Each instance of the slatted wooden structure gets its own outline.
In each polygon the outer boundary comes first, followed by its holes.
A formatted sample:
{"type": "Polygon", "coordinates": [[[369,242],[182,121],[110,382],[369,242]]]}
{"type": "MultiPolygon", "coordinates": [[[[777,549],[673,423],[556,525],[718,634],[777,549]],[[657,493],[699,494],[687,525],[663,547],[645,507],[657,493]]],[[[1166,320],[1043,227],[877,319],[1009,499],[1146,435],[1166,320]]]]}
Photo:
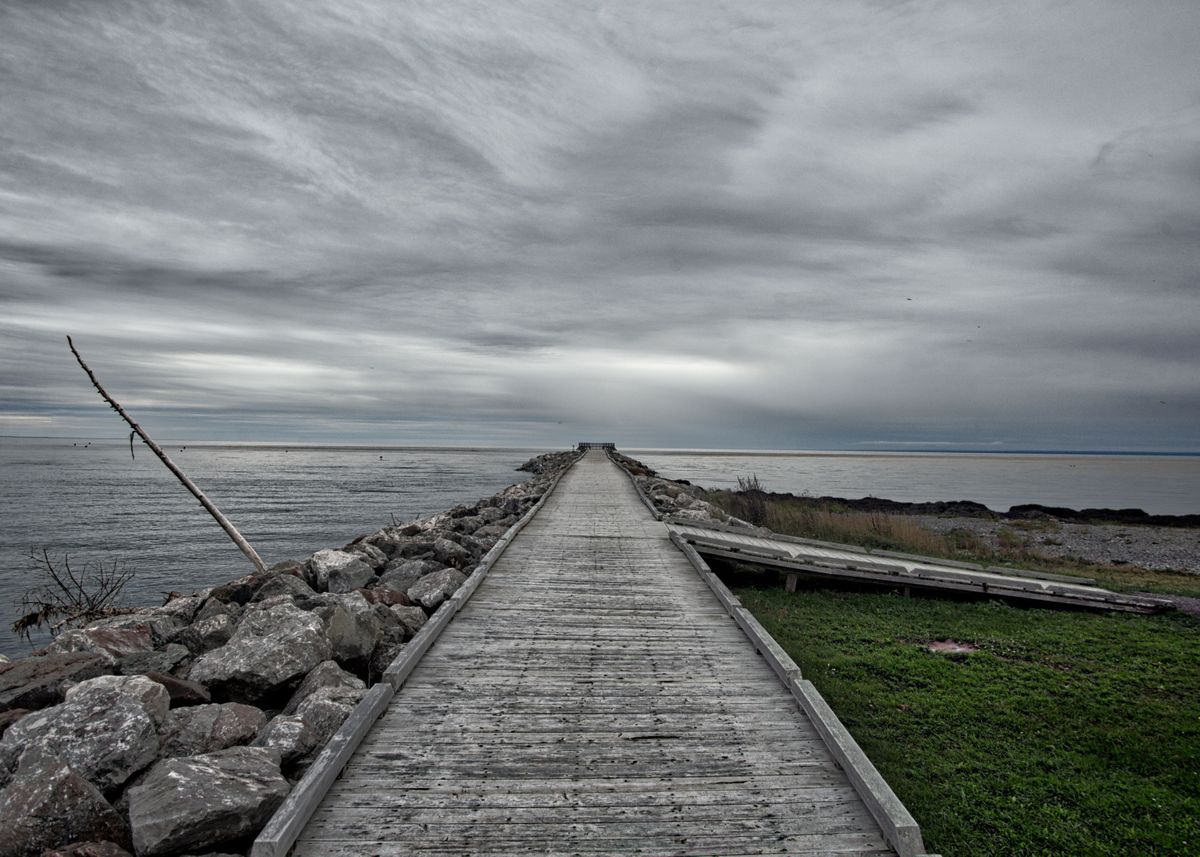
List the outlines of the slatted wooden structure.
{"type": "Polygon", "coordinates": [[[1171,603],[1164,598],[1111,591],[1094,585],[1093,580],[1019,569],[998,568],[883,551],[873,552],[864,549],[774,534],[667,519],[668,527],[706,557],[777,569],[786,573],[824,580],[836,580],[1000,598],[1055,606],[1146,613],[1167,609],[1171,603]]]}
{"type": "Polygon", "coordinates": [[[599,450],[592,450],[568,472],[545,506],[521,532],[403,685],[316,810],[295,844],[296,857],[321,855],[532,854],[876,855],[893,853],[877,823],[807,716],[680,551],[670,541],[666,526],[650,517],[623,473],[599,450]]]}

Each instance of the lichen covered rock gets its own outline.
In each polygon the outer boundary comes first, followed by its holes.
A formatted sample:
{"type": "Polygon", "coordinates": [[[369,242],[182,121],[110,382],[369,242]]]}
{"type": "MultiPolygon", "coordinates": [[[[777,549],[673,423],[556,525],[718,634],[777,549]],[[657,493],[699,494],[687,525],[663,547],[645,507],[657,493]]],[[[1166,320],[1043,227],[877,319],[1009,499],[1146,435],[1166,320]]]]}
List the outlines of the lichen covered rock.
{"type": "Polygon", "coordinates": [[[454,594],[467,579],[463,573],[453,568],[447,568],[423,577],[408,590],[408,597],[428,610],[435,610],[447,598],[454,594]]]}
{"type": "Polygon", "coordinates": [[[140,676],[128,677],[104,676],[81,683],[70,690],[68,699],[61,704],[27,715],[8,729],[0,741],[0,768],[11,771],[22,756],[30,753],[59,756],[80,775],[104,792],[116,789],[157,758],[160,746],[158,730],[167,715],[168,695],[163,687],[140,676]]]}
{"type": "Polygon", "coordinates": [[[215,695],[252,702],[264,700],[296,683],[314,667],[329,657],[330,648],[321,619],[288,603],[275,605],[265,609],[248,611],[242,618],[228,643],[199,657],[193,665],[188,677],[207,686],[215,695]]]}
{"type": "Polygon", "coordinates": [[[0,796],[0,857],[36,857],[48,849],[86,839],[125,841],[124,821],[99,790],[62,758],[51,753],[31,752],[25,754],[13,780],[0,796]]]}
{"type": "Polygon", "coordinates": [[[238,703],[199,705],[170,711],[163,733],[162,757],[188,756],[211,752],[250,742],[256,737],[266,720],[263,711],[255,707],[238,703]]]}
{"type": "Polygon", "coordinates": [[[223,844],[237,841],[259,831],[285,798],[291,788],[280,772],[277,755],[266,748],[235,747],[217,752],[161,761],[154,766],[140,783],[129,790],[129,819],[135,851],[141,857],[176,854],[189,850],[210,851],[223,844]]]}
{"type": "Polygon", "coordinates": [[[343,551],[324,549],[316,552],[309,560],[309,575],[308,582],[316,592],[345,593],[361,587],[373,579],[375,571],[364,560],[362,555],[343,551]]]}

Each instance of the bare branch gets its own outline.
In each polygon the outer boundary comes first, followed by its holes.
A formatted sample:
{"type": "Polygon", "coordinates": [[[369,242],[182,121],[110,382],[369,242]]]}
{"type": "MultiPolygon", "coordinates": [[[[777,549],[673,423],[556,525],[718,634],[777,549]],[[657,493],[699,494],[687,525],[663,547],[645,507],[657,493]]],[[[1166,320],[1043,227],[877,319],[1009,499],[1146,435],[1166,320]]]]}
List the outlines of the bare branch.
{"type": "Polygon", "coordinates": [[[55,636],[65,628],[89,623],[102,618],[129,612],[129,608],[119,606],[115,603],[134,574],[130,569],[120,569],[116,561],[107,570],[102,562],[94,566],[86,562],[80,570],[72,569],[68,556],[64,555],[60,565],[55,562],[44,547],[41,552],[31,551],[29,557],[42,575],[42,582],[27,591],[22,598],[22,614],[12,625],[12,631],[28,640],[33,629],[46,626],[55,636]]]}
{"type": "MultiPolygon", "coordinates": [[[[259,572],[266,572],[265,564],[256,552],[234,526],[191,480],[141,428],[126,412],[103,388],[90,368],[84,361],[76,349],[70,336],[66,337],[72,353],[102,398],[109,404],[156,455],[212,516],[243,553],[254,565],[259,572]]],[[[131,435],[131,455],[132,453],[132,433],[131,435]]]]}

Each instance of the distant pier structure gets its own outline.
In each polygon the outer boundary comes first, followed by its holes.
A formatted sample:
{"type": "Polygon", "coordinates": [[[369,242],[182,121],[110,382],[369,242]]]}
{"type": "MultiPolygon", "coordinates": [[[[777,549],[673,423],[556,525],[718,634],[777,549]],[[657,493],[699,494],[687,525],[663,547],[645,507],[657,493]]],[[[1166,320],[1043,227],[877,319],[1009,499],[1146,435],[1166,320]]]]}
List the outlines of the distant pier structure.
{"type": "Polygon", "coordinates": [[[613,450],[617,449],[615,443],[609,442],[581,442],[577,444],[577,449],[582,451],[592,449],[613,450]]]}

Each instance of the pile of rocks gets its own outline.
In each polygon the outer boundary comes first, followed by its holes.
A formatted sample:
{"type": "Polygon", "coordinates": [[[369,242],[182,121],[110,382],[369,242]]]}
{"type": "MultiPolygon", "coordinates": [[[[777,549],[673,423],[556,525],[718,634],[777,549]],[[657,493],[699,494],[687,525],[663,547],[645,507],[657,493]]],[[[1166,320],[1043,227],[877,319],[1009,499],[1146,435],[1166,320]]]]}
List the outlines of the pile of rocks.
{"type": "Polygon", "coordinates": [[[438,607],[458,589],[503,533],[539,500],[556,475],[577,456],[555,452],[522,465],[537,476],[479,502],[362,536],[340,549],[322,549],[303,561],[290,561],[215,588],[172,597],[162,607],[141,609],[62,633],[52,644],[24,658],[0,664],[0,856],[121,857],[131,849],[140,857],[244,850],[361,698],[438,607]]]}
{"type": "Polygon", "coordinates": [[[660,514],[679,520],[689,520],[704,523],[718,522],[737,526],[754,527],[750,523],[730,515],[720,508],[702,498],[708,493],[702,488],[684,480],[667,480],[641,462],[618,453],[612,453],[613,459],[631,475],[638,487],[651,502],[660,514]]]}
{"type": "Polygon", "coordinates": [[[537,474],[557,473],[568,466],[580,457],[581,451],[570,451],[544,454],[531,459],[516,469],[520,471],[529,472],[537,474]]]}

